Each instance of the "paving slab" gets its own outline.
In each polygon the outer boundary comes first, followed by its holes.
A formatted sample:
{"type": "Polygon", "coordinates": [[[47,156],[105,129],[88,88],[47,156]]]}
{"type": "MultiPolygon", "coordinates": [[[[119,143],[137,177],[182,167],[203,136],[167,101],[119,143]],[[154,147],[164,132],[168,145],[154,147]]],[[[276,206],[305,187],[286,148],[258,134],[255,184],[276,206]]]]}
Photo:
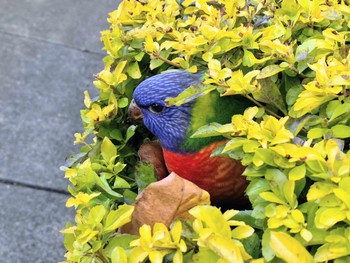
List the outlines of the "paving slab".
{"type": "Polygon", "coordinates": [[[99,41],[100,35],[100,31],[106,28],[108,13],[116,9],[120,1],[112,0],[17,0],[0,0],[0,31],[22,36],[39,39],[45,41],[60,43],[82,50],[87,50],[95,52],[101,52],[101,45],[99,41]]]}
{"type": "Polygon", "coordinates": [[[92,86],[93,76],[103,68],[102,58],[104,54],[100,40],[100,31],[109,27],[106,21],[109,12],[115,9],[120,1],[112,0],[0,0],[0,166],[0,262],[14,263],[21,262],[58,262],[64,260],[63,236],[58,232],[65,227],[66,221],[74,221],[74,209],[65,209],[65,202],[69,196],[62,193],[66,190],[68,181],[63,178],[63,172],[58,169],[64,162],[67,155],[78,151],[78,147],[73,147],[74,133],[83,131],[79,112],[83,107],[83,90],[89,90],[93,97],[98,91],[92,86]]]}
{"type": "Polygon", "coordinates": [[[79,112],[83,107],[83,91],[87,89],[93,94],[98,92],[92,85],[93,76],[103,68],[102,57],[104,56],[99,38],[101,30],[108,28],[108,24],[106,20],[108,13],[117,7],[120,1],[110,0],[101,1],[97,0],[49,0],[0,0],[0,144],[0,159],[3,165],[0,166],[0,179],[19,181],[19,182],[60,189],[66,189],[67,182],[58,168],[63,164],[66,156],[71,153],[77,152],[78,148],[72,145],[75,132],[82,131],[82,127],[79,112]]]}
{"type": "Polygon", "coordinates": [[[63,236],[59,231],[65,227],[65,223],[73,218],[73,209],[67,210],[65,203],[67,199],[65,195],[30,189],[22,187],[0,184],[0,202],[1,206],[0,213],[0,262],[17,263],[29,263],[33,262],[38,263],[56,263],[64,260],[65,249],[63,245],[63,236]]]}
{"type": "Polygon", "coordinates": [[[75,132],[82,131],[82,126],[80,118],[80,109],[83,109],[83,90],[90,90],[92,94],[97,92],[92,83],[93,77],[103,66],[101,61],[102,56],[90,53],[85,53],[66,47],[21,37],[17,37],[4,33],[0,33],[0,82],[0,159],[3,163],[0,167],[0,178],[60,189],[66,189],[67,183],[58,167],[64,164],[66,156],[79,150],[73,144],[75,132]]]}

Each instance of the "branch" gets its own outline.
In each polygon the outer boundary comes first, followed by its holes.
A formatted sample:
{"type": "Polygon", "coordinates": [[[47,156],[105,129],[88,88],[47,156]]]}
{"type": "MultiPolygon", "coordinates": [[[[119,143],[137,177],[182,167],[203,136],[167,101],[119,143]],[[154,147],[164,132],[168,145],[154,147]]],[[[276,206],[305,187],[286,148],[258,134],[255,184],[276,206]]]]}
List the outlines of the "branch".
{"type": "Polygon", "coordinates": [[[108,263],[108,261],[101,252],[99,249],[96,253],[95,253],[98,258],[101,259],[102,262],[104,263],[108,263]]]}
{"type": "Polygon", "coordinates": [[[167,63],[168,64],[178,68],[183,68],[180,65],[171,61],[166,58],[162,57],[159,53],[153,53],[152,55],[157,59],[159,59],[167,63]]]}
{"type": "Polygon", "coordinates": [[[266,112],[278,119],[281,119],[282,117],[272,111],[268,109],[263,105],[259,102],[249,95],[247,94],[248,95],[241,94],[241,95],[254,103],[258,106],[264,108],[266,112]]]}

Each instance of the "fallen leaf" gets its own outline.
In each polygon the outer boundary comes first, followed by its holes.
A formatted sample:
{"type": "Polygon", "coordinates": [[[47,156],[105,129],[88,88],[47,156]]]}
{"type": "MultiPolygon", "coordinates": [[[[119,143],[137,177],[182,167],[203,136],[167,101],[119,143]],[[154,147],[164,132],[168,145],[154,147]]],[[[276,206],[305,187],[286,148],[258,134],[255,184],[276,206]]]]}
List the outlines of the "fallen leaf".
{"type": "Polygon", "coordinates": [[[208,193],[191,182],[180,177],[176,173],[171,173],[170,175],[159,181],[151,184],[143,191],[137,197],[131,222],[121,228],[121,233],[138,234],[140,227],[145,224],[152,226],[157,222],[162,223],[169,227],[171,223],[176,219],[188,219],[193,217],[188,212],[190,209],[198,205],[210,204],[210,197],[208,193]]]}

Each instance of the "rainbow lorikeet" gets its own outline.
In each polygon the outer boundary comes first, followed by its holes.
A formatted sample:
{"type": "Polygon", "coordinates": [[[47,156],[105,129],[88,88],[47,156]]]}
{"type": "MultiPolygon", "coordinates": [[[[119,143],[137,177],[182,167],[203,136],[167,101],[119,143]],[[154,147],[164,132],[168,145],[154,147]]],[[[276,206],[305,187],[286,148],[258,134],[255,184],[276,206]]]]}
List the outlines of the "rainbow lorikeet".
{"type": "Polygon", "coordinates": [[[193,74],[183,70],[177,70],[163,73],[149,78],[140,83],[136,88],[133,95],[133,100],[129,108],[133,119],[142,116],[145,127],[159,138],[162,147],[165,163],[169,172],[174,172],[209,192],[213,204],[225,207],[241,207],[246,200],[243,195],[248,182],[242,174],[244,168],[239,161],[225,156],[210,157],[211,152],[228,140],[224,137],[218,136],[203,138],[191,138],[192,134],[200,127],[213,122],[224,124],[230,122],[233,114],[242,113],[249,104],[244,98],[235,96],[221,97],[218,92],[211,92],[179,106],[167,106],[166,99],[170,97],[175,97],[190,86],[202,83],[204,76],[203,72],[193,74]]]}

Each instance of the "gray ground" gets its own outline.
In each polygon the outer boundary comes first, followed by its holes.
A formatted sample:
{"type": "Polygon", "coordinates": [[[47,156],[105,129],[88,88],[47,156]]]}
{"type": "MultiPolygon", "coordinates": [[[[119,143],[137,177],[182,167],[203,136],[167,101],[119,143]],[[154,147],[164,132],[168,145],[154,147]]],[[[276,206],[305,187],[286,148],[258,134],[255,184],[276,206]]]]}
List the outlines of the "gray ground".
{"type": "Polygon", "coordinates": [[[58,231],[64,228],[66,221],[74,221],[74,209],[65,209],[65,203],[69,196],[66,192],[68,182],[59,167],[64,164],[65,156],[79,150],[73,146],[74,133],[82,130],[79,110],[83,108],[83,90],[90,90],[92,94],[98,94],[92,84],[94,74],[99,72],[103,67],[102,59],[105,54],[99,39],[101,30],[108,28],[107,17],[109,12],[115,9],[120,1],[114,0],[0,0],[0,174],[0,262],[12,263],[23,262],[58,262],[64,260],[63,235],[58,231]]]}

